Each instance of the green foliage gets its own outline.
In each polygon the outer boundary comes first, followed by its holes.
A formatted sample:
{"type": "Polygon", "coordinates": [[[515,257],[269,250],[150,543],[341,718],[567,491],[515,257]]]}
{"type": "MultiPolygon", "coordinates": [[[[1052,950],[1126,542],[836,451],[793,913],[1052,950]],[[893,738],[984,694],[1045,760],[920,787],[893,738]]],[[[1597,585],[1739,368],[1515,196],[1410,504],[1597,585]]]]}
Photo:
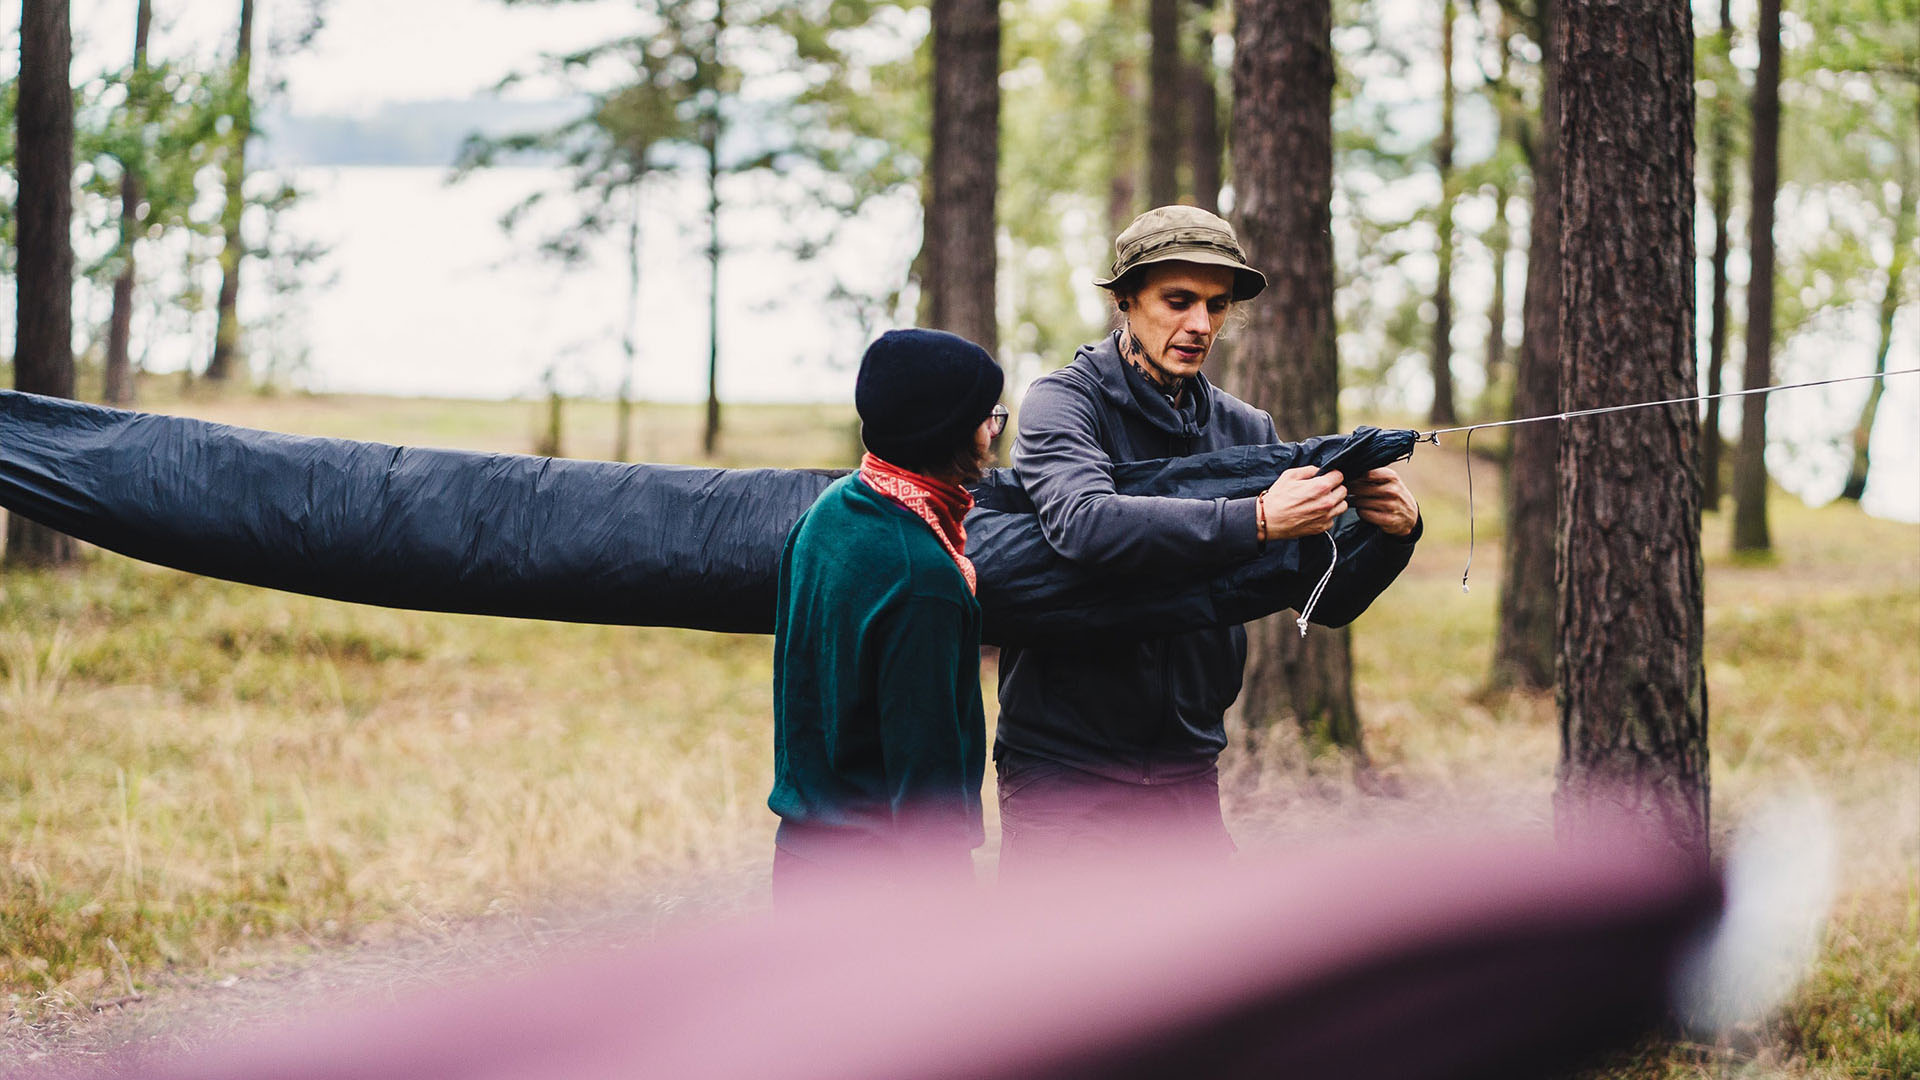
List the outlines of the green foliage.
{"type": "MultiPolygon", "coordinates": [[[[1437,19],[1406,26],[1398,8],[1352,1],[1336,4],[1334,42],[1339,71],[1334,101],[1336,273],[1343,387],[1377,408],[1401,406],[1392,372],[1401,362],[1426,364],[1432,340],[1434,277],[1442,196],[1451,193],[1460,208],[1473,203],[1477,214],[1530,195],[1530,159],[1540,99],[1539,53],[1530,12],[1497,3],[1463,3],[1454,30],[1457,54],[1455,77],[1459,137],[1450,192],[1442,192],[1429,135],[1438,138],[1440,109],[1413,82],[1438,56],[1441,29],[1437,19]]],[[[1485,212],[1489,224],[1475,236],[1459,219],[1458,209],[1453,227],[1456,279],[1470,260],[1492,261],[1497,250],[1525,247],[1524,240],[1485,212]],[[1472,252],[1463,241],[1478,240],[1472,252]]],[[[1462,337],[1486,312],[1463,307],[1455,312],[1454,370],[1485,355],[1484,342],[1462,337]]],[[[1521,291],[1516,285],[1505,296],[1509,309],[1516,308],[1521,291]]]]}
{"type": "Polygon", "coordinates": [[[998,212],[1006,243],[1001,263],[1001,355],[1004,362],[1041,370],[1065,365],[1077,346],[1100,335],[1104,310],[1089,283],[1091,269],[1104,267],[1110,256],[1106,202],[1114,176],[1139,167],[1119,154],[1121,126],[1138,122],[1112,88],[1121,67],[1131,65],[1145,86],[1144,9],[1135,9],[1133,20],[1121,20],[1113,4],[1099,0],[1061,0],[1057,3],[1003,7],[1002,150],[998,212]]]}
{"type": "MultiPolygon", "coordinates": [[[[581,116],[552,130],[468,139],[455,168],[457,176],[524,155],[557,156],[571,175],[571,193],[581,210],[572,222],[542,239],[543,251],[571,264],[584,258],[586,240],[628,220],[641,187],[653,173],[691,167],[721,124],[719,171],[728,174],[768,168],[787,173],[811,165],[818,175],[805,193],[807,203],[851,215],[869,198],[906,184],[917,170],[915,110],[908,101],[919,73],[910,48],[895,42],[913,5],[856,0],[643,0],[635,5],[638,32],[543,60],[543,70],[589,101],[581,116]]],[[[502,222],[510,229],[553,193],[539,192],[510,210],[502,222]]],[[[788,239],[796,247],[818,246],[822,238],[797,236],[788,239]]],[[[523,80],[527,72],[503,78],[501,89],[523,80]]],[[[508,3],[564,3],[570,0],[504,0],[508,3]]]]}
{"type": "Polygon", "coordinates": [[[856,213],[869,198],[894,192],[917,180],[928,149],[930,59],[924,47],[926,6],[923,0],[792,0],[771,5],[759,18],[764,28],[759,40],[802,85],[784,104],[782,117],[790,128],[785,152],[817,167],[820,175],[811,195],[844,216],[856,213]]]}
{"type": "MultiPolygon", "coordinates": [[[[1808,206],[1819,227],[1784,243],[1777,297],[1779,325],[1789,336],[1827,311],[1878,300],[1900,244],[1907,264],[1920,258],[1920,239],[1911,223],[1913,188],[1920,180],[1920,0],[1819,0],[1795,12],[1783,31],[1783,178],[1791,204],[1808,206]]],[[[1907,274],[1895,306],[1920,298],[1920,279],[1907,274]]]]}
{"type": "Polygon", "coordinates": [[[17,75],[10,73],[0,81],[0,178],[6,185],[4,197],[0,197],[0,274],[10,274],[14,271],[16,255],[15,143],[17,130],[16,115],[18,96],[17,75]]]}
{"type": "MultiPolygon", "coordinates": [[[[161,58],[78,76],[74,94],[77,271],[81,286],[105,291],[124,268],[128,243],[157,243],[176,236],[189,241],[174,248],[185,256],[179,294],[151,298],[153,308],[171,316],[204,308],[198,271],[213,255],[198,240],[219,234],[221,221],[194,217],[196,194],[210,170],[222,169],[235,152],[236,117],[250,116],[258,90],[239,78],[232,64],[189,58],[161,58]],[[121,180],[130,174],[139,181],[140,195],[133,233],[121,234],[121,180]]],[[[305,286],[304,268],[325,253],[320,247],[285,234],[276,224],[301,194],[282,180],[269,185],[255,184],[246,192],[245,207],[259,209],[268,222],[266,244],[245,254],[270,259],[269,289],[282,298],[305,286]]],[[[0,168],[10,189],[14,164],[16,85],[11,77],[0,83],[0,168]]],[[[10,195],[0,199],[0,273],[12,272],[15,205],[10,195]]],[[[309,17],[283,46],[300,48],[318,31],[321,0],[308,0],[309,17]]]]}
{"type": "MultiPolygon", "coordinates": [[[[97,204],[117,229],[123,176],[135,176],[141,191],[137,230],[130,240],[157,240],[177,229],[211,236],[215,223],[194,220],[191,213],[196,196],[196,182],[204,170],[216,166],[222,155],[223,121],[231,104],[232,90],[224,71],[201,70],[186,63],[164,62],[112,71],[83,87],[76,129],[77,178],[83,197],[97,204]]],[[[84,275],[102,288],[119,274],[125,258],[124,244],[118,242],[102,257],[81,268],[84,275]]]]}

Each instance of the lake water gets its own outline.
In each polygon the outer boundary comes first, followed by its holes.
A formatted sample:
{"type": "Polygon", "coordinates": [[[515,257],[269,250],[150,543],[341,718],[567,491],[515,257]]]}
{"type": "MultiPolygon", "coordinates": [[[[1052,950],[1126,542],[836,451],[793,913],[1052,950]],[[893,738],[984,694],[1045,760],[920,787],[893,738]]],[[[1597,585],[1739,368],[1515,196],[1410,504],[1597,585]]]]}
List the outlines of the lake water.
{"type": "MultiPolygon", "coordinates": [[[[328,245],[331,285],[303,297],[302,340],[311,352],[302,381],[318,390],[498,397],[538,392],[550,369],[567,393],[611,395],[621,380],[628,285],[623,233],[589,244],[587,261],[570,269],[536,253],[537,238],[567,223],[559,205],[533,213],[523,232],[510,238],[497,223],[503,211],[536,191],[563,195],[564,178],[547,169],[490,169],[451,186],[440,168],[300,169],[296,182],[313,193],[288,220],[290,230],[328,245]]],[[[855,314],[829,297],[838,281],[862,289],[901,279],[917,247],[917,209],[910,204],[882,204],[846,228],[843,242],[806,261],[777,250],[784,223],[768,203],[770,180],[731,177],[722,218],[720,393],[728,401],[846,400],[866,331],[855,314]]],[[[642,215],[642,261],[636,371],[639,396],[656,401],[701,401],[707,389],[708,307],[704,191],[690,178],[650,187],[642,215]]]]}

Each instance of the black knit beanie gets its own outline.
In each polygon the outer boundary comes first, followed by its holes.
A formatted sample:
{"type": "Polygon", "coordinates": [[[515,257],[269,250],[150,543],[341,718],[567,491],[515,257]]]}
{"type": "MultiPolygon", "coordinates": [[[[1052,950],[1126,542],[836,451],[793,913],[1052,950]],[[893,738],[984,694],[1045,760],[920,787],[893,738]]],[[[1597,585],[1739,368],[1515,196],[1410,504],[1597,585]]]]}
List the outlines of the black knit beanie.
{"type": "Polygon", "coordinates": [[[865,350],[856,381],[855,400],[864,445],[875,455],[894,464],[918,464],[952,452],[972,429],[984,422],[998,400],[1004,384],[1003,371],[984,348],[959,336],[938,330],[910,329],[885,332],[865,350]]]}

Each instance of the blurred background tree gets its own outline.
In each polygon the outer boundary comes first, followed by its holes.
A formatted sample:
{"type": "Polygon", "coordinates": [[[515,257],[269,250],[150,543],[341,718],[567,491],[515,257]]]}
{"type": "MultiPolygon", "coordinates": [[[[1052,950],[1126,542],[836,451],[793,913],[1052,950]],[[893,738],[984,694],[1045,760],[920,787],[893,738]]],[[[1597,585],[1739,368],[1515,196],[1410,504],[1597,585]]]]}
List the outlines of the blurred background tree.
{"type": "MultiPolygon", "coordinates": [[[[535,208],[564,193],[571,217],[537,236],[539,251],[570,267],[586,266],[593,238],[620,232],[628,278],[615,454],[627,458],[638,356],[643,191],[659,172],[698,173],[706,183],[708,390],[703,445],[711,458],[722,434],[719,386],[721,226],[724,178],[759,172],[804,176],[793,198],[850,218],[871,199],[912,181],[924,157],[925,137],[915,135],[928,110],[912,101],[912,80],[925,66],[892,57],[868,40],[869,57],[854,39],[904,8],[881,0],[803,0],[785,3],[730,0],[662,0],[634,4],[635,32],[541,60],[537,72],[553,76],[585,102],[576,116],[550,129],[468,138],[455,164],[455,176],[521,159],[557,160],[569,176],[566,190],[535,192],[507,210],[501,225],[510,232],[521,229],[535,208]],[[734,52],[753,58],[752,73],[734,59],[734,52]]],[[[784,242],[794,254],[808,257],[830,242],[833,235],[796,229],[784,242]]],[[[511,88],[535,72],[520,71],[504,77],[495,91],[511,88]]],[[[555,5],[581,0],[505,0],[506,4],[555,5]]],[[[846,303],[872,302],[842,290],[846,303]]]]}
{"type": "MultiPolygon", "coordinates": [[[[1781,51],[1781,0],[1759,0],[1759,19],[1756,34],[1759,56],[1751,102],[1752,130],[1749,191],[1751,198],[1748,253],[1751,270],[1747,293],[1747,312],[1743,385],[1748,388],[1769,385],[1773,375],[1776,236],[1774,230],[1779,174],[1781,51]]],[[[1767,511],[1768,483],[1766,468],[1768,396],[1752,395],[1741,399],[1741,434],[1734,474],[1735,507],[1733,545],[1735,551],[1764,552],[1771,548],[1767,511]]]]}
{"type": "Polygon", "coordinates": [[[919,262],[925,325],[954,332],[997,354],[999,333],[997,310],[998,225],[1000,81],[1002,32],[998,0],[932,0],[931,22],[932,76],[931,140],[923,187],[923,239],[919,262]]]}
{"type": "MultiPolygon", "coordinates": [[[[1729,228],[1733,196],[1733,165],[1742,153],[1735,141],[1736,121],[1745,92],[1732,59],[1734,36],[1731,0],[1718,0],[1718,18],[1711,33],[1697,36],[1696,68],[1702,116],[1696,126],[1708,133],[1702,156],[1706,161],[1709,184],[1708,198],[1713,230],[1709,319],[1709,344],[1703,390],[1707,395],[1721,394],[1730,321],[1728,264],[1731,238],[1729,228]]],[[[1705,404],[1701,463],[1704,508],[1713,512],[1720,509],[1725,442],[1721,432],[1722,401],[1710,400],[1705,404]]]]}
{"type": "MultiPolygon", "coordinates": [[[[1783,182],[1797,207],[1818,208],[1822,226],[1817,230],[1788,229],[1779,284],[1777,324],[1787,340],[1829,318],[1867,313],[1872,321],[1871,356],[1856,359],[1846,368],[1886,372],[1898,311],[1920,297],[1920,282],[1909,272],[1920,252],[1916,231],[1916,185],[1920,185],[1920,3],[1915,0],[1825,0],[1798,13],[1794,47],[1783,57],[1783,79],[1792,104],[1783,117],[1783,182]]],[[[1857,418],[1843,440],[1847,466],[1839,497],[1857,501],[1864,495],[1869,475],[1871,431],[1886,387],[1879,381],[1869,383],[1857,418]]]]}
{"type": "MultiPolygon", "coordinates": [[[[629,460],[638,345],[645,184],[656,170],[684,166],[669,155],[696,142],[701,132],[701,93],[712,68],[699,58],[709,45],[707,12],[694,13],[692,4],[663,4],[639,33],[566,55],[546,58],[545,68],[574,86],[582,76],[610,65],[619,69],[612,84],[586,92],[588,105],[580,115],[551,129],[493,137],[469,135],[456,163],[456,178],[506,160],[536,155],[558,158],[569,175],[569,217],[539,237],[539,250],[572,268],[587,263],[589,240],[613,232],[621,235],[627,274],[626,303],[621,342],[624,364],[616,398],[615,460],[629,460]]],[[[555,192],[539,189],[511,207],[501,218],[502,227],[512,233],[555,192]]],[[[524,77],[517,73],[501,81],[502,90],[524,77]]],[[[547,378],[551,399],[558,401],[551,370],[547,378]]],[[[557,448],[560,438],[554,429],[547,443],[557,448]]],[[[556,430],[560,410],[551,410],[556,430]]]]}
{"type": "Polygon", "coordinates": [[[246,255],[242,226],[246,206],[245,187],[249,143],[254,138],[252,75],[254,0],[241,0],[235,49],[222,90],[222,113],[224,197],[221,225],[223,240],[220,259],[221,284],[217,302],[217,325],[214,348],[204,376],[217,384],[229,379],[242,347],[238,308],[242,261],[246,255]]]}
{"type": "MultiPolygon", "coordinates": [[[[15,389],[65,398],[75,396],[75,372],[72,345],[72,295],[75,261],[71,238],[75,125],[69,70],[72,46],[68,0],[24,0],[21,13],[18,85],[14,117],[16,334],[13,360],[15,389]]],[[[7,516],[6,559],[11,566],[50,566],[72,562],[78,553],[73,539],[16,515],[7,516]]]]}
{"type": "Polygon", "coordinates": [[[174,230],[208,231],[209,226],[193,218],[197,176],[217,160],[222,127],[221,76],[175,61],[150,62],[146,53],[153,12],[150,0],[138,4],[133,62],[125,69],[106,74],[100,97],[119,97],[101,119],[100,130],[83,132],[84,194],[91,199],[118,204],[117,242],[108,254],[85,268],[85,277],[97,286],[106,281],[111,295],[101,397],[107,404],[128,405],[135,397],[132,332],[140,241],[158,241],[174,230]]]}

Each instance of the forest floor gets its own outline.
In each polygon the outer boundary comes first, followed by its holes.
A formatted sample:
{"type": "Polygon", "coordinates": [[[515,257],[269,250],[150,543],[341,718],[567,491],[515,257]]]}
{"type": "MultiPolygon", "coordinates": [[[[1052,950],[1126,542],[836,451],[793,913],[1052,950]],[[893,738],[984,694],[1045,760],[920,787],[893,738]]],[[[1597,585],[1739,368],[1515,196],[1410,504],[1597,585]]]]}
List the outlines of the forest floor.
{"type": "MultiPolygon", "coordinates": [[[[770,842],[770,640],[680,631],[535,623],[360,607],[230,585],[92,552],[77,570],[0,577],[0,892],[0,1075],[144,1043],[188,1045],[349,989],[384,996],[482,963],[520,964],[556,947],[763,907],[770,842]]],[[[1829,808],[1841,856],[1837,900],[1815,968],[1784,1008],[1710,1046],[1653,1041],[1589,1074],[1594,1077],[1920,1077],[1920,527],[1871,519],[1847,504],[1812,509],[1775,493],[1775,556],[1762,564],[1729,559],[1724,517],[1707,516],[1707,650],[1715,829],[1723,844],[1743,819],[1783,796],[1812,794],[1829,808]]],[[[1409,823],[1550,822],[1557,735],[1551,697],[1486,691],[1499,577],[1498,465],[1476,460],[1472,592],[1459,589],[1469,549],[1464,457],[1424,447],[1406,466],[1429,531],[1405,577],[1353,629],[1371,777],[1357,783],[1345,760],[1275,737],[1256,760],[1235,746],[1226,763],[1229,821],[1245,847],[1409,823]]],[[[238,395],[222,399],[154,400],[149,407],[282,431],[524,452],[543,423],[543,404],[238,395]]],[[[730,407],[724,464],[847,465],[855,447],[851,410],[828,407],[730,407]]],[[[644,408],[633,451],[644,460],[698,462],[699,408],[644,408]]],[[[610,453],[611,406],[569,405],[564,451],[586,457],[610,453]]],[[[990,878],[997,823],[990,818],[980,872],[990,878]]]]}

